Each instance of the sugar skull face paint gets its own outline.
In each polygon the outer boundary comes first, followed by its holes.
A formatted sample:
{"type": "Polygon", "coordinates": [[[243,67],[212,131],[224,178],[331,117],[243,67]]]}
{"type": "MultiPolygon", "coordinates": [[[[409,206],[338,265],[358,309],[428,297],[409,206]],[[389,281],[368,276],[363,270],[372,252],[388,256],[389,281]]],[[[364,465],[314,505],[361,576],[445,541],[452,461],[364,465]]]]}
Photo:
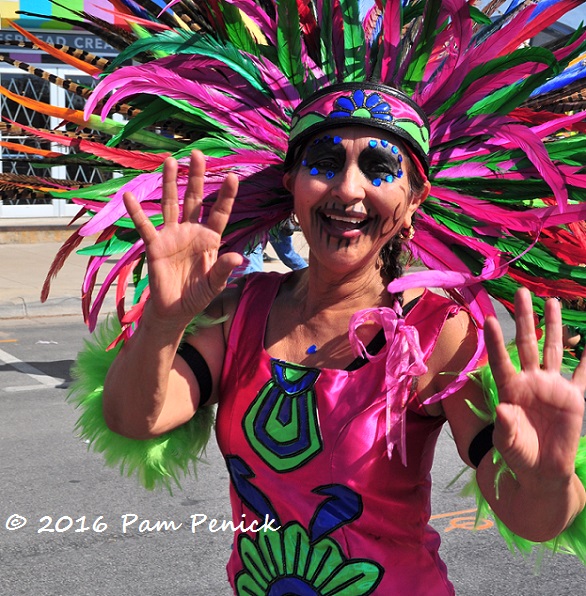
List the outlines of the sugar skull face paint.
{"type": "Polygon", "coordinates": [[[381,249],[391,238],[410,225],[412,216],[420,201],[413,201],[408,178],[410,162],[403,154],[402,141],[383,131],[379,133],[368,127],[351,126],[333,129],[317,135],[302,150],[303,159],[298,167],[285,175],[285,184],[294,196],[296,213],[311,250],[329,268],[337,267],[339,274],[349,267],[367,266],[367,260],[376,260],[381,249]]]}
{"type": "Polygon", "coordinates": [[[351,82],[331,85],[324,87],[299,104],[292,115],[289,145],[284,167],[289,170],[295,158],[297,150],[319,132],[347,126],[363,126],[383,130],[400,139],[412,150],[426,177],[428,170],[428,160],[430,131],[428,119],[421,108],[406,95],[398,90],[379,83],[366,82],[360,83],[351,82]]]}
{"type": "MultiPolygon", "coordinates": [[[[367,145],[359,156],[358,163],[361,171],[366,178],[370,180],[373,185],[378,187],[383,183],[391,183],[404,175],[402,167],[403,157],[399,148],[386,139],[370,139],[367,145]]],[[[342,143],[343,138],[337,135],[325,135],[314,140],[307,149],[305,157],[302,162],[302,166],[309,169],[310,176],[324,176],[329,180],[344,169],[346,158],[346,151],[342,143]]]]}

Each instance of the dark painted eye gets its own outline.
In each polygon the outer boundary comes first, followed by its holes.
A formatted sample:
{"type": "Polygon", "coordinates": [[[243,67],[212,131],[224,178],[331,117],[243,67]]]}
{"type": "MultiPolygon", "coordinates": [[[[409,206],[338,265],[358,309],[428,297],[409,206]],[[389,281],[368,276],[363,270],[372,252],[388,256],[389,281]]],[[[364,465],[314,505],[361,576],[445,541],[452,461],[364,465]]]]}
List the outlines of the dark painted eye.
{"type": "Polygon", "coordinates": [[[398,157],[400,156],[392,152],[389,145],[386,147],[372,140],[368,147],[360,154],[358,162],[361,170],[367,178],[374,182],[375,186],[379,186],[382,181],[392,181],[396,177],[401,168],[398,157]]]}
{"type": "Polygon", "coordinates": [[[307,150],[303,165],[307,167],[313,175],[322,174],[330,178],[343,169],[346,158],[346,152],[342,145],[341,145],[329,137],[322,139],[317,139],[318,142],[310,145],[307,150]]]}
{"type": "Polygon", "coordinates": [[[390,175],[395,175],[397,170],[397,165],[388,163],[388,162],[383,163],[373,160],[360,165],[362,171],[370,180],[377,178],[384,179],[390,175]]]}

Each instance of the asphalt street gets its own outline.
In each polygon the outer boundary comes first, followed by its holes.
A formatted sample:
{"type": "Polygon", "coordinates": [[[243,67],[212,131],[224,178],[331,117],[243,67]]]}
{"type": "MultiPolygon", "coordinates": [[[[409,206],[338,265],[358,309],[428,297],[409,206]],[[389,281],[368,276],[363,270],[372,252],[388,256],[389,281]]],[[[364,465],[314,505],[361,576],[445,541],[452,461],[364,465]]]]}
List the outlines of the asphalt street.
{"type": "MultiPolygon", "coordinates": [[[[123,596],[176,595],[230,595],[224,572],[231,545],[229,532],[210,530],[209,519],[230,520],[227,473],[214,441],[208,448],[207,463],[199,467],[198,477],[185,479],[182,490],[149,492],[139,487],[134,478],[121,477],[118,470],[105,467],[102,456],[91,451],[75,434],[76,411],[65,400],[70,379],[70,368],[87,333],[77,316],[0,321],[0,450],[0,595],[54,596],[117,595],[123,596]],[[193,521],[206,520],[193,529],[193,521]]],[[[497,596],[572,596],[586,593],[586,569],[575,559],[567,555],[522,557],[510,554],[491,521],[482,520],[474,530],[475,505],[472,499],[459,494],[465,483],[463,478],[451,484],[462,468],[447,428],[439,440],[434,477],[432,522],[443,538],[442,554],[459,595],[497,596]]]]}

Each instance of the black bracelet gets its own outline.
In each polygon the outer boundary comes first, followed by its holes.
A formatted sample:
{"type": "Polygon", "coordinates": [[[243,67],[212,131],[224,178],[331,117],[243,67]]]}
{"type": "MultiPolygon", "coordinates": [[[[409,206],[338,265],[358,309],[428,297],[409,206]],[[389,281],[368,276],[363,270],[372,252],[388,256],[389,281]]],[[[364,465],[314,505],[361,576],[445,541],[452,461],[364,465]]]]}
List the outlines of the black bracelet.
{"type": "Polygon", "coordinates": [[[470,461],[475,468],[477,468],[484,457],[492,448],[493,444],[492,436],[494,428],[494,424],[491,423],[480,431],[473,439],[469,447],[468,454],[470,461]]]}
{"type": "Polygon", "coordinates": [[[177,350],[177,354],[183,358],[195,376],[199,385],[200,393],[200,399],[199,406],[204,406],[209,400],[211,396],[213,386],[211,373],[208,365],[206,361],[199,351],[187,342],[182,342],[177,350]]]}

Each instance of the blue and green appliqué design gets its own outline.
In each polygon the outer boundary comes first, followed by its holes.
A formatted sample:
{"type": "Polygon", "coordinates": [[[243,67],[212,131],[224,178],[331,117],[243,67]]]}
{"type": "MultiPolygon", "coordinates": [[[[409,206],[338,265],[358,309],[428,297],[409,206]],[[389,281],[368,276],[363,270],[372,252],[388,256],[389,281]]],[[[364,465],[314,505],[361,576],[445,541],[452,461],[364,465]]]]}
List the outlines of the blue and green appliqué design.
{"type": "Polygon", "coordinates": [[[382,570],[376,563],[363,559],[347,559],[337,542],[327,537],[312,543],[307,531],[298,523],[292,523],[278,531],[268,531],[259,533],[255,541],[245,534],[240,535],[238,547],[244,568],[236,578],[236,593],[240,596],[283,596],[287,595],[310,596],[361,596],[372,594],[382,576],[382,570]]]}
{"type": "Polygon", "coordinates": [[[309,596],[366,596],[372,594],[381,581],[385,570],[376,562],[364,559],[346,557],[337,541],[328,536],[335,530],[358,519],[363,511],[362,499],[359,494],[344,485],[334,484],[317,487],[312,492],[326,497],[318,506],[307,528],[294,521],[282,526],[278,515],[268,497],[253,483],[254,473],[242,459],[236,456],[228,456],[226,460],[232,483],[241,501],[261,519],[274,519],[276,530],[259,531],[254,538],[243,532],[238,538],[237,549],[243,568],[235,578],[236,595],[241,596],[284,596],[288,595],[309,596]]]}
{"type": "Polygon", "coordinates": [[[382,100],[381,96],[377,93],[367,94],[361,89],[357,89],[349,96],[343,96],[337,99],[334,104],[335,110],[328,115],[331,118],[341,117],[374,118],[389,121],[393,121],[393,116],[391,112],[391,106],[386,102],[382,100]]]}
{"type": "Polygon", "coordinates": [[[314,387],[320,373],[318,369],[309,368],[278,360],[271,360],[272,376],[253,401],[245,414],[242,424],[245,436],[253,449],[266,464],[277,472],[287,472],[302,466],[322,450],[323,446],[319,425],[314,387]]]}

